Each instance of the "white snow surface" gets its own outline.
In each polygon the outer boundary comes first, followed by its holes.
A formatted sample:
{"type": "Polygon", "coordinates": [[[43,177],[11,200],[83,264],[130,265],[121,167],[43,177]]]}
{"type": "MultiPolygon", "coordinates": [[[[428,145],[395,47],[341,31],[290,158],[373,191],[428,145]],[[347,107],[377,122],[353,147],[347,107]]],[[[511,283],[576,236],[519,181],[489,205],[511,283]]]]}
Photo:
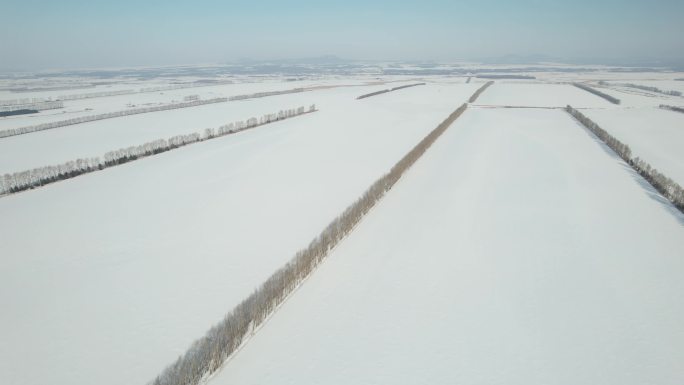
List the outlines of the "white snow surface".
{"type": "MultiPolygon", "coordinates": [[[[102,156],[105,152],[160,139],[165,139],[175,135],[188,134],[202,131],[206,128],[214,128],[239,120],[246,120],[252,117],[258,118],[267,113],[274,113],[280,110],[302,106],[307,108],[318,100],[326,101],[339,99],[342,95],[335,89],[319,90],[239,101],[235,101],[127,116],[84,123],[0,139],[0,173],[19,171],[49,165],[59,164],[79,158],[102,156]]],[[[361,92],[365,89],[374,89],[374,87],[357,87],[350,89],[347,93],[361,92]]]]}
{"type": "MultiPolygon", "coordinates": [[[[321,111],[194,145],[0,199],[0,233],[2,237],[0,277],[0,383],[18,385],[59,384],[144,384],[151,380],[302,247],[306,246],[324,227],[413,146],[477,89],[476,84],[419,86],[357,101],[361,88],[339,88],[314,100],[321,111]]],[[[278,106],[294,105],[285,97],[278,106]]],[[[38,138],[43,132],[26,136],[38,138]]]]}
{"type": "Polygon", "coordinates": [[[608,101],[569,84],[554,84],[536,83],[532,82],[526,83],[519,82],[515,83],[510,82],[506,83],[496,81],[478,98],[475,104],[482,105],[511,106],[550,107],[564,107],[569,104],[575,107],[609,107],[612,105],[608,101]]]}
{"type": "Polygon", "coordinates": [[[235,384],[569,384],[684,384],[684,300],[684,217],[661,198],[623,162],[562,111],[519,109],[469,109],[431,148],[248,343],[212,380],[212,385],[235,384]]]}
{"type": "Polygon", "coordinates": [[[684,114],[664,109],[642,108],[638,109],[610,110],[587,110],[582,112],[621,141],[631,147],[633,157],[639,157],[681,185],[684,185],[684,114]]]}

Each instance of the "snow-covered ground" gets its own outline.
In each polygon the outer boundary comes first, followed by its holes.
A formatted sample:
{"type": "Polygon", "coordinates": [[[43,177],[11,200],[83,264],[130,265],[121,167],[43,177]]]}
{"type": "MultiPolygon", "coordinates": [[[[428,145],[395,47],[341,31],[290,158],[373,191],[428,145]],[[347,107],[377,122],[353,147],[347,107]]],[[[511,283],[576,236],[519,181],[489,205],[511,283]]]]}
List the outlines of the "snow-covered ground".
{"type": "MultiPolygon", "coordinates": [[[[221,125],[240,120],[244,120],[285,109],[316,104],[318,108],[334,107],[343,99],[353,99],[359,95],[381,89],[387,86],[372,85],[350,87],[341,92],[336,88],[318,88],[309,91],[244,100],[133,115],[56,128],[28,134],[4,138],[0,138],[0,174],[25,170],[42,166],[59,164],[80,158],[102,156],[105,152],[175,135],[199,132],[206,128],[217,128],[221,125]]],[[[290,89],[294,87],[288,83],[283,83],[279,86],[266,86],[256,83],[235,88],[231,86],[222,86],[227,89],[223,92],[211,91],[203,95],[205,99],[243,93],[251,93],[265,90],[290,89]]],[[[121,96],[79,101],[91,106],[97,103],[106,106],[109,99],[124,98],[121,96]]],[[[320,86],[322,82],[306,83],[306,86],[320,86]]],[[[395,86],[411,82],[390,83],[395,86]]],[[[144,95],[151,96],[147,94],[135,94],[139,98],[144,95]]],[[[352,80],[346,84],[355,84],[352,80]]]]}
{"type": "Polygon", "coordinates": [[[497,81],[485,92],[478,99],[475,104],[484,105],[523,106],[544,107],[564,107],[569,104],[575,107],[610,107],[611,105],[608,101],[568,84],[549,84],[528,82],[501,82],[497,81]]]}
{"type": "Polygon", "coordinates": [[[471,109],[467,111],[437,142],[274,316],[214,378],[210,384],[500,384],[683,384],[684,340],[684,217],[661,198],[624,163],[562,111],[519,109],[471,109]]]}
{"type": "MultiPolygon", "coordinates": [[[[103,113],[148,107],[177,102],[182,102],[185,96],[197,95],[202,99],[225,97],[263,92],[287,90],[297,88],[342,84],[342,82],[322,82],[318,81],[284,82],[267,81],[266,82],[239,83],[155,92],[148,92],[86,99],[70,100],[64,101],[64,109],[48,110],[36,114],[22,115],[0,118],[0,130],[9,129],[69,119],[84,116],[98,115],[103,113]]],[[[353,80],[347,80],[346,84],[356,85],[363,83],[353,80]]],[[[56,96],[60,93],[52,91],[52,96],[56,96]]],[[[138,90],[141,87],[133,87],[138,90]]]]}
{"type": "MultiPolygon", "coordinates": [[[[628,80],[621,82],[613,82],[616,83],[627,83],[645,86],[650,87],[655,87],[665,92],[670,91],[678,91],[684,93],[684,81],[680,81],[669,79],[660,79],[656,80],[652,79],[647,80],[638,79],[634,80],[628,80]]],[[[684,103],[684,98],[680,98],[680,101],[684,103]]],[[[682,74],[683,79],[684,78],[684,74],[682,74]]]]}
{"type": "MultiPolygon", "coordinates": [[[[563,82],[604,80],[674,89],[680,74],[603,72],[598,68],[584,72],[529,72],[540,80],[497,80],[436,143],[330,257],[216,377],[212,383],[278,384],[337,383],[675,384],[684,382],[684,305],[678,298],[684,287],[684,217],[561,109],[505,109],[500,106],[563,108],[570,103],[632,148],[633,153],[682,183],[683,114],[655,109],[656,104],[683,104],[638,90],[599,88],[623,100],[619,106],[563,82]]],[[[303,87],[315,88],[305,92],[110,119],[0,139],[0,174],[58,163],[178,134],[184,134],[288,108],[317,104],[318,112],[190,146],[0,199],[0,384],[145,384],[303,247],[364,190],[486,81],[462,76],[385,76],[366,74],[292,79],[280,75],[235,77],[235,84],[66,101],[65,109],[0,119],[1,129],[179,101],[191,94],[204,99],[303,87]],[[355,101],[358,95],[424,80],[427,84],[355,101]]],[[[10,93],[8,85],[42,86],[40,81],[0,80],[0,99],[61,95],[168,85],[193,78],[138,80],[119,79],[111,85],[87,89],[10,93]]],[[[80,79],[56,79],[45,85],[88,83],[80,79]]]]}
{"type": "Polygon", "coordinates": [[[608,110],[587,110],[582,112],[621,141],[629,145],[634,157],[640,157],[669,177],[677,181],[680,185],[684,185],[684,114],[664,109],[642,108],[638,109],[608,110]]]}
{"type": "Polygon", "coordinates": [[[619,107],[626,108],[656,107],[661,104],[672,105],[683,105],[684,98],[676,96],[671,96],[626,86],[616,85],[611,84],[609,85],[590,85],[598,90],[621,100],[619,107]]]}
{"type": "MultiPolygon", "coordinates": [[[[354,99],[364,91],[358,87],[313,92],[305,96],[321,108],[318,112],[187,147],[29,191],[0,198],[0,231],[1,237],[0,280],[0,384],[145,384],[160,372],[281,265],[286,262],[374,181],[478,88],[478,83],[414,87],[361,100],[354,99]]],[[[296,93],[272,102],[274,107],[298,105],[296,93]]],[[[25,135],[36,140],[49,131],[25,135]]],[[[210,122],[203,120],[191,126],[197,129],[210,122]]],[[[263,101],[244,102],[246,107],[263,101]]]]}
{"type": "Polygon", "coordinates": [[[360,90],[374,90],[377,86],[372,87],[353,87],[341,92],[337,89],[327,89],[239,101],[235,101],[127,116],[85,123],[0,139],[0,172],[18,171],[48,165],[61,163],[83,157],[101,156],[104,152],[181,134],[199,132],[206,128],[217,128],[222,125],[239,120],[244,120],[285,109],[316,104],[319,109],[345,99],[353,99],[360,90]]]}

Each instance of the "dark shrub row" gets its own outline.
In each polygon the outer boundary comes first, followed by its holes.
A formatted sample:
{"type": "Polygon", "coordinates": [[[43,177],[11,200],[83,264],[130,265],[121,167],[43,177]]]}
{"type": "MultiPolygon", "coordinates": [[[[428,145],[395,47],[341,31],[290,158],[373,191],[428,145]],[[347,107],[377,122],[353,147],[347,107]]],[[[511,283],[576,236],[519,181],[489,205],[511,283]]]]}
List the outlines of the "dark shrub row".
{"type": "Polygon", "coordinates": [[[565,109],[585,127],[593,133],[600,139],[654,187],[655,189],[672,202],[675,207],[684,213],[684,189],[678,184],[638,157],[633,158],[629,146],[621,142],[580,112],[568,105],[565,109]]]}
{"type": "Polygon", "coordinates": [[[175,109],[191,107],[208,104],[226,102],[228,98],[213,98],[215,99],[199,100],[149,107],[125,110],[81,117],[23,127],[12,129],[8,129],[0,131],[0,138],[19,135],[82,123],[112,118],[145,113],[163,111],[175,109]]]}
{"type": "Polygon", "coordinates": [[[218,369],[255,329],[259,327],[264,321],[325,258],[328,254],[354,227],[363,217],[436,140],[468,107],[464,104],[450,115],[392,167],[390,171],[371,185],[366,192],[335,219],[304,249],[298,252],[291,261],[277,271],[248,297],[228,314],[203,337],[192,344],[188,351],[162,372],[152,383],[156,385],[195,385],[206,379],[218,369]]]}
{"type": "Polygon", "coordinates": [[[0,176],[0,196],[30,189],[122,164],[168,151],[191,144],[235,133],[262,125],[315,111],[315,105],[311,105],[307,112],[303,106],[296,109],[282,110],[277,113],[264,115],[260,119],[252,118],[246,121],[239,121],[222,126],[217,129],[206,129],[201,133],[197,132],[186,135],[180,135],[148,142],[138,146],[133,146],[112,151],[105,153],[102,160],[98,157],[78,159],[57,165],[47,166],[0,176]]]}
{"type": "Polygon", "coordinates": [[[579,88],[598,96],[605,99],[614,104],[620,104],[620,100],[612,96],[597,90],[591,87],[581,83],[573,83],[573,85],[579,88]]]}
{"type": "Polygon", "coordinates": [[[12,116],[29,114],[38,113],[38,110],[30,109],[20,109],[16,110],[6,111],[1,111],[0,113],[0,117],[12,116]]]}
{"type": "Polygon", "coordinates": [[[10,112],[18,110],[24,110],[26,109],[39,111],[63,108],[63,101],[44,101],[42,102],[38,102],[26,104],[19,104],[0,106],[0,112],[10,112]]]}
{"type": "Polygon", "coordinates": [[[665,109],[677,112],[684,113],[684,107],[673,106],[667,105],[662,105],[662,103],[659,107],[662,109],[665,109]]]}

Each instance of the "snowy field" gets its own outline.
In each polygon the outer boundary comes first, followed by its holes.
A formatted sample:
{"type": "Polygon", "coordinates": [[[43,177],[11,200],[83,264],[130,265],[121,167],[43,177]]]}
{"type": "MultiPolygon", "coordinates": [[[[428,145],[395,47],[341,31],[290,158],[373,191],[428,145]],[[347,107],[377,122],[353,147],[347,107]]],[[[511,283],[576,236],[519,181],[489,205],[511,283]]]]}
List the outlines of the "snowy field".
{"type": "MultiPolygon", "coordinates": [[[[4,383],[21,384],[91,384],[94,378],[100,384],[144,384],[160,372],[200,336],[310,240],[410,148],[472,94],[479,85],[473,84],[419,86],[357,101],[360,88],[337,88],[327,96],[320,90],[319,112],[164,153],[153,157],[0,199],[0,227],[3,237],[0,284],[1,325],[0,344],[0,373],[4,383]]],[[[36,139],[47,132],[26,135],[36,139]]]]}
{"type": "MultiPolygon", "coordinates": [[[[663,82],[662,89],[673,89],[682,73],[620,73],[589,66],[586,72],[562,72],[529,72],[539,80],[496,80],[372,211],[330,257],[209,383],[216,384],[466,383],[545,384],[683,384],[684,338],[684,216],[561,109],[570,103],[629,146],[652,165],[684,184],[684,114],[656,109],[657,104],[684,104],[637,90],[598,88],[624,101],[616,106],[566,82],[663,82]]],[[[0,130],[102,113],[182,101],[189,94],[205,99],[304,87],[305,92],[114,118],[0,139],[0,174],[95,156],[103,152],[315,103],[319,111],[0,198],[0,385],[85,384],[146,384],[311,240],[412,147],[487,81],[466,75],[375,75],[376,62],[355,75],[289,77],[284,75],[236,76],[233,84],[66,101],[64,109],[0,119],[0,130]],[[418,82],[426,84],[358,100],[358,95],[418,82]]],[[[195,78],[126,79],[122,76],[96,88],[11,93],[10,86],[41,87],[41,81],[0,79],[0,99],[42,97],[169,85],[195,78]]],[[[437,66],[438,70],[477,71],[477,63],[437,66]]],[[[46,85],[87,83],[88,78],[52,78],[46,85]]],[[[525,69],[521,66],[479,66],[488,70],[525,69]]],[[[429,72],[432,68],[406,64],[401,69],[429,72]]]]}
{"type": "MultiPolygon", "coordinates": [[[[345,84],[352,85],[362,85],[360,81],[352,79],[344,81],[317,81],[279,82],[271,81],[230,84],[164,91],[139,93],[95,98],[71,100],[64,101],[64,109],[42,111],[36,114],[22,115],[7,117],[0,117],[0,130],[15,128],[99,114],[182,102],[185,96],[197,95],[202,99],[208,99],[241,95],[261,92],[280,91],[298,88],[329,86],[345,84]]],[[[64,94],[64,91],[53,91],[46,95],[54,97],[64,94]]],[[[131,89],[139,89],[144,87],[137,86],[131,89]]]]}
{"type": "Polygon", "coordinates": [[[680,184],[684,186],[684,153],[682,149],[684,145],[684,114],[668,110],[643,108],[642,109],[608,110],[588,110],[584,112],[587,116],[620,140],[630,146],[633,156],[641,158],[680,184]]]}
{"type": "Polygon", "coordinates": [[[200,106],[134,115],[85,123],[0,139],[0,163],[3,167],[0,172],[18,171],[48,165],[61,163],[83,157],[101,156],[108,151],[182,134],[199,132],[206,128],[214,128],[239,120],[244,120],[285,109],[317,104],[318,109],[345,99],[354,99],[357,93],[366,90],[375,90],[377,86],[347,88],[341,92],[337,89],[326,89],[253,99],[211,104],[200,106]]]}
{"type": "Polygon", "coordinates": [[[610,107],[611,105],[608,101],[568,84],[555,84],[533,83],[528,81],[524,83],[520,82],[496,82],[485,92],[477,99],[476,104],[480,105],[515,106],[552,107],[565,107],[568,103],[575,107],[610,107]]]}
{"type": "Polygon", "coordinates": [[[657,107],[662,104],[671,105],[684,105],[684,98],[676,96],[670,96],[659,93],[629,87],[613,85],[606,86],[590,85],[598,90],[616,98],[620,99],[620,106],[623,108],[657,107]]]}
{"type": "Polygon", "coordinates": [[[326,261],[210,383],[215,384],[459,384],[679,384],[684,383],[684,302],[680,301],[684,286],[684,217],[662,201],[629,168],[562,111],[486,109],[470,109],[446,132],[326,261]]]}

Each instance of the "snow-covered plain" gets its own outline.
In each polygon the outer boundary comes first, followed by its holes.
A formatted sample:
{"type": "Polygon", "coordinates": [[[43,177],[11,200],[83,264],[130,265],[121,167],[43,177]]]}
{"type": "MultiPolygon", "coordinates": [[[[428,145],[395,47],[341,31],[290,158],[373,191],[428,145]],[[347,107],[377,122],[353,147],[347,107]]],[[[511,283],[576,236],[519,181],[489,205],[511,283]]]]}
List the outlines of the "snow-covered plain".
{"type": "MultiPolygon", "coordinates": [[[[654,109],[656,98],[637,94],[619,106],[560,81],[674,82],[675,73],[611,73],[595,72],[530,72],[540,80],[497,80],[395,187],[351,235],[216,377],[214,383],[442,383],[667,384],[684,382],[679,366],[684,360],[684,308],[678,296],[684,290],[684,218],[562,110],[499,108],[505,106],[562,108],[569,103],[598,122],[653,165],[678,179],[682,174],[680,115],[654,109]]],[[[207,98],[304,87],[316,88],[306,92],[111,119],[0,139],[0,173],[53,164],[177,134],[187,133],[282,109],[315,103],[321,111],[191,146],[0,199],[0,384],[145,384],[301,248],[419,140],[482,85],[485,80],[460,76],[330,76],[295,80],[274,76],[236,78],[235,84],[68,101],[64,113],[55,111],[0,119],[0,129],[182,100],[188,94],[207,98]],[[429,84],[356,101],[356,95],[423,80],[429,84]]],[[[0,89],[0,99],[71,94],[166,85],[172,79],[128,80],[103,88],[14,94],[0,89]]]]}
{"type": "MultiPolygon", "coordinates": [[[[145,384],[160,372],[299,249],[307,245],[312,238],[407,151],[473,93],[479,84],[440,85],[428,84],[357,101],[355,97],[364,91],[358,86],[308,94],[320,108],[318,112],[198,144],[0,199],[0,231],[3,235],[0,284],[0,382],[15,384],[145,384]]],[[[294,94],[272,102],[274,106],[290,105],[294,94]]],[[[48,132],[25,135],[36,139],[48,132]]]]}
{"type": "Polygon", "coordinates": [[[238,101],[233,101],[179,109],[134,115],[85,123],[0,139],[0,172],[18,171],[47,165],[58,164],[79,158],[101,156],[107,151],[140,144],[157,139],[167,138],[175,135],[199,132],[206,128],[214,128],[239,120],[244,120],[285,109],[303,106],[307,107],[320,101],[324,105],[335,102],[342,98],[352,98],[355,93],[376,89],[376,86],[350,88],[346,93],[341,93],[334,89],[327,89],[238,101]]]}
{"type": "Polygon", "coordinates": [[[673,111],[661,109],[642,108],[640,109],[610,110],[588,110],[584,112],[587,116],[620,140],[630,146],[634,157],[639,157],[644,160],[681,185],[684,185],[684,115],[673,111]]]}
{"type": "Polygon", "coordinates": [[[522,106],[545,107],[564,107],[569,104],[575,107],[609,107],[611,104],[607,101],[599,97],[586,92],[570,84],[555,84],[535,83],[527,81],[528,82],[496,82],[485,92],[478,99],[475,104],[482,105],[522,106]]]}
{"type": "Polygon", "coordinates": [[[499,384],[680,384],[684,382],[684,301],[684,217],[661,198],[615,155],[561,110],[471,108],[449,129],[303,285],[209,383],[214,384],[499,384]]]}
{"type": "MultiPolygon", "coordinates": [[[[173,103],[182,102],[185,96],[197,95],[202,99],[225,97],[271,91],[280,91],[298,88],[322,86],[330,86],[342,84],[359,85],[364,83],[353,80],[331,82],[311,81],[287,82],[266,81],[260,82],[227,84],[202,87],[153,92],[148,92],[86,99],[70,100],[64,101],[64,109],[42,111],[36,114],[22,115],[0,118],[0,129],[7,129],[39,124],[84,116],[88,116],[117,111],[121,111],[173,103]]],[[[55,97],[62,94],[53,90],[49,95],[55,97]]],[[[132,89],[140,89],[139,86],[132,89]]]]}
{"type": "Polygon", "coordinates": [[[627,108],[657,107],[661,104],[672,105],[682,105],[684,100],[682,97],[666,95],[659,93],[643,90],[635,88],[611,84],[606,86],[600,85],[590,85],[601,91],[616,98],[620,99],[620,108],[627,108]]]}

